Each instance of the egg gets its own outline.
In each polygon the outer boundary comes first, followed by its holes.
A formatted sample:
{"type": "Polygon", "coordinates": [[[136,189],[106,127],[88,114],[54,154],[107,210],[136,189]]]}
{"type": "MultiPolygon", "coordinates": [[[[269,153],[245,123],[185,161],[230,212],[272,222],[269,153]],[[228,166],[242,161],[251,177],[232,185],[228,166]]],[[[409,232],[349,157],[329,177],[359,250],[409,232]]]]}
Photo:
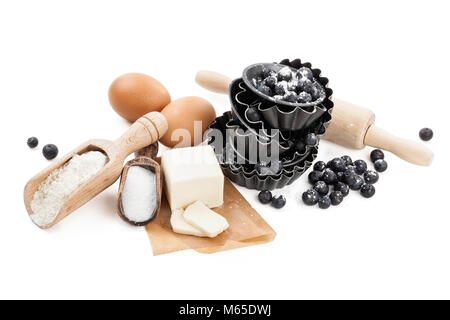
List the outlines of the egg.
{"type": "Polygon", "coordinates": [[[111,83],[109,90],[109,100],[112,107],[120,116],[132,122],[149,112],[156,111],[161,111],[164,107],[170,103],[171,99],[167,89],[157,80],[147,75],[138,73],[129,73],[120,76],[111,83]]]}
{"type": "Polygon", "coordinates": [[[168,147],[185,147],[197,145],[202,142],[204,132],[216,117],[215,109],[208,101],[202,98],[193,96],[185,97],[173,101],[162,110],[162,114],[166,117],[168,124],[168,129],[164,136],[160,140],[161,143],[168,147]]]}

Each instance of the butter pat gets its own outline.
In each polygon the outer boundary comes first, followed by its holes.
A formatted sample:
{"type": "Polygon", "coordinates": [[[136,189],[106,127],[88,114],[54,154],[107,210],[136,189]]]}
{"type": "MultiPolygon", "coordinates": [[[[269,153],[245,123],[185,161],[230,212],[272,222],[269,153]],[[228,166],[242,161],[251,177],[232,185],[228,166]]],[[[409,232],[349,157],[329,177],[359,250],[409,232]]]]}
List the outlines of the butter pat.
{"type": "Polygon", "coordinates": [[[179,148],[168,150],[162,155],[161,162],[161,166],[164,174],[166,195],[170,206],[172,210],[183,208],[199,200],[203,202],[208,208],[220,207],[223,203],[224,177],[212,147],[210,146],[196,146],[198,147],[179,148]]]}
{"type": "Polygon", "coordinates": [[[193,204],[187,207],[183,215],[186,222],[198,229],[200,229],[203,233],[212,238],[216,236],[221,233],[229,227],[227,220],[219,214],[213,211],[204,205],[201,201],[198,201],[193,204]]]}
{"type": "Polygon", "coordinates": [[[173,231],[180,234],[191,235],[201,237],[207,237],[207,235],[202,231],[186,222],[183,216],[183,212],[184,213],[182,209],[177,209],[172,211],[171,219],[170,220],[173,231]]]}

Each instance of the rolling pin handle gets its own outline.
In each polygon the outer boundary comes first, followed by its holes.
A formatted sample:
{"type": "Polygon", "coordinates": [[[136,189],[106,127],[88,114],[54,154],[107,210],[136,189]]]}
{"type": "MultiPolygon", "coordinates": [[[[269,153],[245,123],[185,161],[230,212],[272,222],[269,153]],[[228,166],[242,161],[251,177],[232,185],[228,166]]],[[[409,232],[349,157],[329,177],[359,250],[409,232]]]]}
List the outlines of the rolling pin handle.
{"type": "Polygon", "coordinates": [[[432,163],[434,156],[433,152],[428,148],[422,144],[417,142],[397,137],[381,129],[374,125],[372,125],[368,129],[364,139],[365,145],[371,146],[377,148],[384,149],[393,153],[404,160],[417,165],[428,166],[432,163]]]}
{"type": "Polygon", "coordinates": [[[195,81],[202,87],[210,91],[223,94],[228,94],[230,84],[232,80],[228,77],[222,74],[212,71],[199,71],[196,76],[195,81]]]}

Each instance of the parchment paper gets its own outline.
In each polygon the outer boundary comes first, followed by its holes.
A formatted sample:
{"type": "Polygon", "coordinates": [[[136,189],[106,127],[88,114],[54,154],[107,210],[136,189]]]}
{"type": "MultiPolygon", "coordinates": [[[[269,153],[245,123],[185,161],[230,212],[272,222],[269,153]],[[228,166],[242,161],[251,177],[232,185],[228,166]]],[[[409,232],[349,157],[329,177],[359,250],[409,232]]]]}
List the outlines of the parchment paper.
{"type": "Polygon", "coordinates": [[[193,249],[201,253],[211,253],[271,242],[275,238],[276,233],[268,224],[251,206],[227,178],[225,178],[224,191],[224,203],[222,207],[213,209],[216,212],[222,215],[228,220],[230,227],[216,238],[205,238],[178,234],[173,232],[170,223],[171,210],[164,194],[163,197],[160,211],[158,216],[153,222],[145,227],[151,243],[154,255],[158,255],[188,249],[193,249]]]}

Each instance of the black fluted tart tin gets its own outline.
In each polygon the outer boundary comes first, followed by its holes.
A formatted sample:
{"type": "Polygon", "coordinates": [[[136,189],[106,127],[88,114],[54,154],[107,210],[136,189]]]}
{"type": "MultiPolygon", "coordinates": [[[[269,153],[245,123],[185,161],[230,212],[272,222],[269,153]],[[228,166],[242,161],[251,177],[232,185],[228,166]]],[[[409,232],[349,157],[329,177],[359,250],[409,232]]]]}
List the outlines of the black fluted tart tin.
{"type": "MultiPolygon", "coordinates": [[[[295,59],[291,61],[288,59],[283,59],[279,65],[288,66],[295,69],[306,67],[311,69],[314,78],[325,90],[325,97],[317,102],[301,104],[302,103],[292,103],[276,100],[261,93],[250,84],[249,71],[256,68],[261,65],[266,66],[270,64],[257,64],[250,66],[244,70],[243,77],[235,80],[231,83],[229,95],[232,105],[237,102],[238,103],[248,104],[253,107],[256,107],[270,127],[288,131],[295,131],[307,128],[325,113],[331,115],[333,104],[331,99],[333,91],[328,87],[329,79],[322,76],[322,70],[313,67],[309,62],[302,63],[300,59],[295,59]]],[[[274,67],[278,65],[274,62],[274,67]]]]}

